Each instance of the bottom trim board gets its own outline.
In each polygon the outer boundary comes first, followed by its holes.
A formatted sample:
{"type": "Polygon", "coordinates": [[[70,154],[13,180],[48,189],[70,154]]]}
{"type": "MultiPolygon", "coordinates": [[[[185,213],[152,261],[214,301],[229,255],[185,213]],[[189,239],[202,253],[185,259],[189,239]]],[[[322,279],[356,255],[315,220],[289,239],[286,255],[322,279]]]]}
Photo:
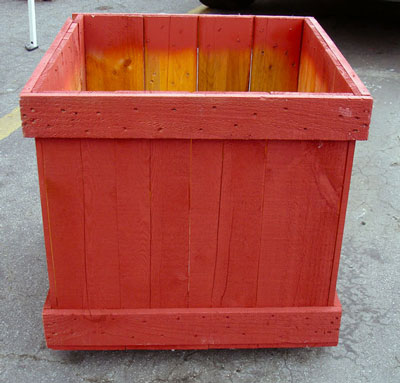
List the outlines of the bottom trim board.
{"type": "Polygon", "coordinates": [[[260,348],[278,348],[336,346],[338,341],[342,308],[337,296],[334,305],[321,307],[278,307],[256,308],[206,308],[130,309],[61,309],[51,308],[48,298],[43,309],[43,320],[47,346],[53,349],[71,350],[162,349],[260,348]]]}

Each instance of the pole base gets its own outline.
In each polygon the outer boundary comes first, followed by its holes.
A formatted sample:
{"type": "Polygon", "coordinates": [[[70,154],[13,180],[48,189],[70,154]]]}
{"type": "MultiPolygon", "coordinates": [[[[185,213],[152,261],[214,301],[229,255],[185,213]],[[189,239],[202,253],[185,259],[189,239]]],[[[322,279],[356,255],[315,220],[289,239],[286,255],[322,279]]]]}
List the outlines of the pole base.
{"type": "Polygon", "coordinates": [[[40,46],[36,45],[35,45],[31,43],[25,45],[25,49],[28,51],[32,51],[38,48],[40,46]]]}

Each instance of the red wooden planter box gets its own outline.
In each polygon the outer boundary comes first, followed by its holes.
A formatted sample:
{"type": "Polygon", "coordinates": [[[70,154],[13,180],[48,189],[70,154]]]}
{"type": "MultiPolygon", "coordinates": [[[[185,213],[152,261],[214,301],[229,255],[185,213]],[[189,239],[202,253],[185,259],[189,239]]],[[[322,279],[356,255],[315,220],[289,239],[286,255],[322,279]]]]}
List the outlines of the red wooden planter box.
{"type": "Polygon", "coordinates": [[[338,342],[341,308],[335,290],[355,141],[367,139],[372,103],[370,95],[328,36],[313,18],[281,17],[168,15],[114,15],[84,14],[68,19],[21,94],[21,109],[24,136],[36,138],[38,164],[50,290],[43,314],[47,346],[56,349],[159,349],[333,346],[338,342]]]}

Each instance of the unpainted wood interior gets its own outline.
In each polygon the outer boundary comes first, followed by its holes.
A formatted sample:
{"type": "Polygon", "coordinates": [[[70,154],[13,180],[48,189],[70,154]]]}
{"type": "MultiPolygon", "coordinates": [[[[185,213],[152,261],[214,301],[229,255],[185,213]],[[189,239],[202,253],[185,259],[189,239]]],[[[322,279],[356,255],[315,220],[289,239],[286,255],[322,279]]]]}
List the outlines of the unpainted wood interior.
{"type": "Polygon", "coordinates": [[[228,16],[162,15],[158,16],[122,15],[82,15],[79,24],[73,24],[53,58],[44,72],[34,91],[84,90],[91,91],[201,91],[311,92],[348,93],[351,89],[329,54],[322,40],[303,18],[291,18],[248,16],[244,17],[228,16]]]}

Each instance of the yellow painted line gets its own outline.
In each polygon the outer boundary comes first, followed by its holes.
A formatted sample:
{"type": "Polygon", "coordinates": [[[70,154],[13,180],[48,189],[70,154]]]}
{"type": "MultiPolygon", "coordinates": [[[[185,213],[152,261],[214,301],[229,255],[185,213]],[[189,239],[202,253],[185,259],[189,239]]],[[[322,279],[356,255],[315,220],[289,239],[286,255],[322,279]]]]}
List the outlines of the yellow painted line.
{"type": "Polygon", "coordinates": [[[199,6],[187,12],[189,14],[198,14],[205,13],[205,11],[209,8],[203,5],[200,6],[199,6]]]}
{"type": "Polygon", "coordinates": [[[0,118],[0,140],[1,140],[7,137],[21,126],[20,111],[19,107],[18,107],[13,110],[13,111],[8,114],[7,114],[0,118]]]}

